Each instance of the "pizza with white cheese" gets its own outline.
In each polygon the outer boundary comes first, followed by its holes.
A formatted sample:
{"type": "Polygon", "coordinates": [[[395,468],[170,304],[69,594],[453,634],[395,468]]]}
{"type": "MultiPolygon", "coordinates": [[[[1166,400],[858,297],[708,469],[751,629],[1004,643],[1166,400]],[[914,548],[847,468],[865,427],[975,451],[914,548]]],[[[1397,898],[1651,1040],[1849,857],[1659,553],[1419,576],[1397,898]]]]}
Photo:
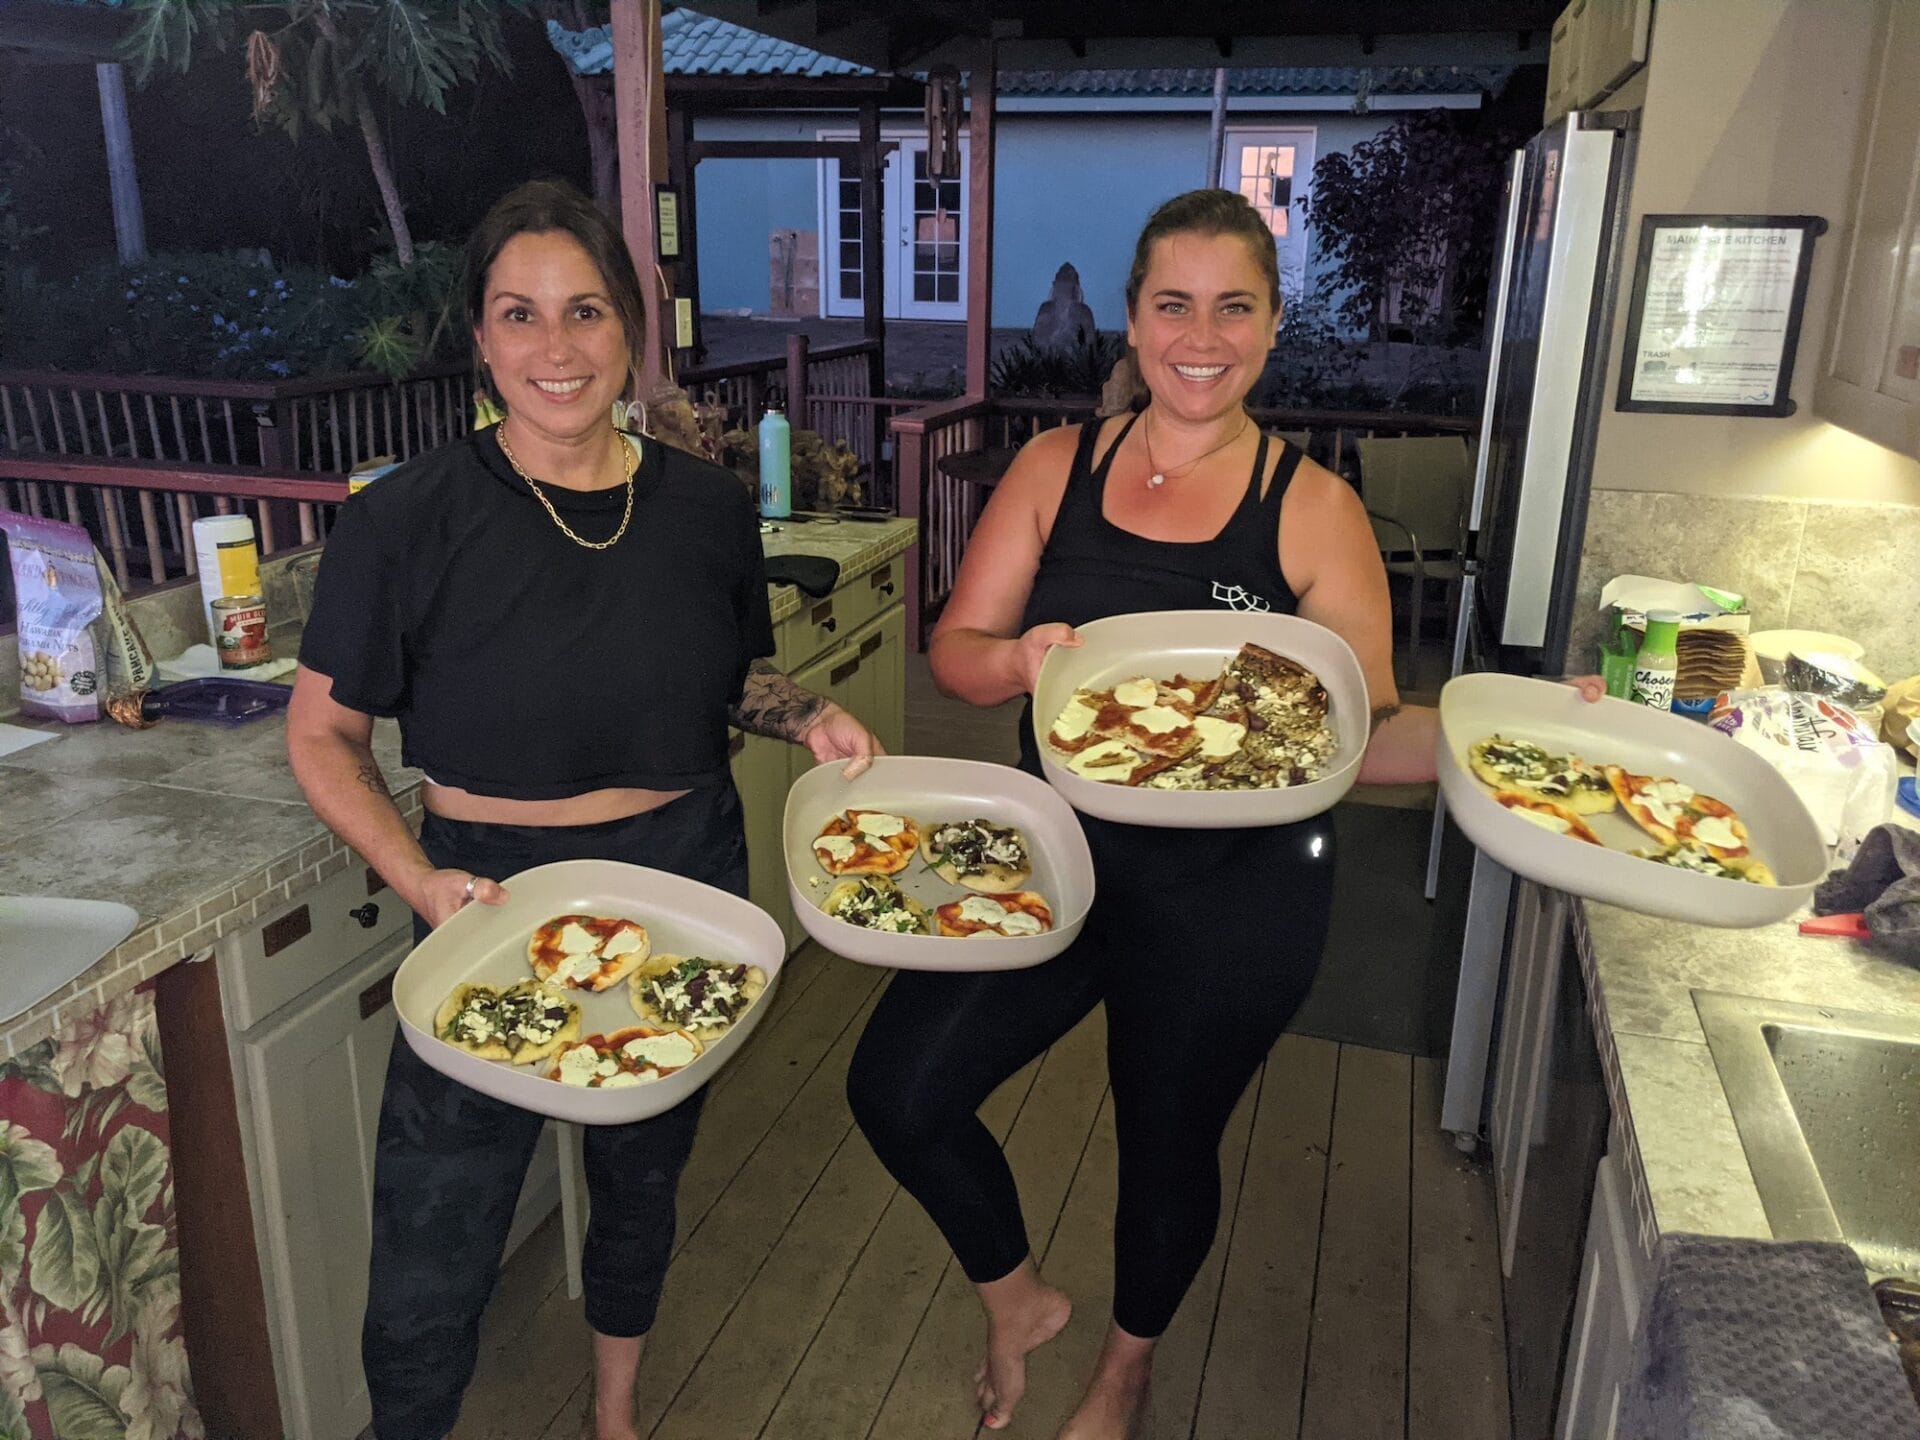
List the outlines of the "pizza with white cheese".
{"type": "Polygon", "coordinates": [[[1536,795],[1516,791],[1502,790],[1495,793],[1494,799],[1512,813],[1552,833],[1565,835],[1595,846],[1603,844],[1583,818],[1569,807],[1536,795]]]}
{"type": "Polygon", "coordinates": [[[825,825],[811,847],[823,870],[832,875],[891,875],[906,869],[919,845],[919,829],[910,818],[879,810],[850,810],[836,816],[825,825]]]}
{"type": "Polygon", "coordinates": [[[1053,928],[1051,909],[1042,897],[1029,890],[1011,894],[975,895],[939,906],[934,911],[939,935],[960,938],[1008,938],[1041,934],[1053,928]]]}
{"type": "Polygon", "coordinates": [[[901,891],[893,881],[884,877],[861,876],[836,884],[821,906],[825,913],[845,923],[889,934],[927,934],[929,927],[928,910],[922,903],[901,891]]]}
{"type": "Polygon", "coordinates": [[[606,1034],[592,1034],[559,1051],[556,1063],[545,1072],[550,1080],[584,1088],[625,1088],[650,1083],[687,1067],[703,1053],[704,1047],[695,1035],[683,1029],[664,1030],[637,1026],[606,1034]]]}
{"type": "Polygon", "coordinates": [[[1684,843],[1705,849],[1714,858],[1725,861],[1748,855],[1748,831],[1731,806],[1678,780],[1631,774],[1618,765],[1605,766],[1605,774],[1624,810],[1665,848],[1684,843]]]}
{"type": "Polygon", "coordinates": [[[1638,857],[1679,869],[1720,878],[1733,879],[1764,886],[1775,886],[1777,881],[1769,866],[1752,855],[1722,859],[1714,856],[1704,849],[1688,844],[1679,844],[1656,850],[1640,850],[1633,852],[1638,857]]]}
{"type": "Polygon", "coordinates": [[[922,841],[922,853],[931,869],[944,880],[980,892],[1003,893],[1022,889],[1032,875],[1032,862],[1024,836],[1014,827],[997,825],[983,819],[940,823],[929,828],[922,841]]]}
{"type": "Polygon", "coordinates": [[[603,992],[624,979],[646,959],[651,949],[646,929],[633,920],[570,913],[552,918],[533,931],[528,946],[528,958],[536,976],[547,984],[603,992]]]}
{"type": "Polygon", "coordinates": [[[1472,743],[1468,752],[1469,765],[1478,778],[1496,788],[1536,795],[1582,814],[1601,814],[1614,808],[1615,795],[1602,768],[1572,755],[1555,754],[1532,742],[1511,740],[1497,734],[1472,743]]]}
{"type": "Polygon", "coordinates": [[[457,986],[435,1014],[434,1033],[439,1039],[479,1058],[525,1064],[545,1058],[579,1035],[582,1015],[578,1005],[561,992],[528,980],[503,987],[468,982],[457,986]]]}
{"type": "Polygon", "coordinates": [[[688,1030],[709,1039],[725,1032],[766,989],[767,976],[759,967],[669,954],[656,954],[628,980],[632,1004],[642,1019],[655,1024],[688,1030]]]}

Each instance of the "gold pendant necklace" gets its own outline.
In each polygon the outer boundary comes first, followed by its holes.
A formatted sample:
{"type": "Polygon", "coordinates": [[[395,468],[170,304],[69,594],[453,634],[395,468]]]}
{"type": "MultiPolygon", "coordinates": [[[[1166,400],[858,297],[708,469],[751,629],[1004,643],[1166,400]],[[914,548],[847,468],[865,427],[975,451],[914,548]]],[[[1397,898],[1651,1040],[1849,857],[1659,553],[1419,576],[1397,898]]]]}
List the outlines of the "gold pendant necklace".
{"type": "MultiPolygon", "coordinates": [[[[1152,454],[1150,434],[1152,426],[1150,406],[1144,417],[1145,422],[1142,426],[1143,441],[1150,472],[1146,482],[1149,488],[1157,488],[1163,485],[1168,477],[1167,470],[1159,467],[1152,454]]],[[[1226,440],[1190,460],[1172,468],[1177,474],[1189,472],[1203,460],[1237,442],[1251,423],[1251,418],[1243,413],[1242,425],[1226,440]]]]}
{"type": "Polygon", "coordinates": [[[603,541],[590,541],[577,534],[564,520],[534,478],[523,468],[509,445],[503,423],[496,428],[496,437],[503,454],[516,474],[527,483],[534,496],[546,510],[556,526],[570,539],[583,548],[598,551],[609,549],[621,539],[627,529],[632,516],[635,492],[635,480],[639,457],[637,448],[616,433],[625,454],[625,507],[618,527],[612,536],[603,541]]]}

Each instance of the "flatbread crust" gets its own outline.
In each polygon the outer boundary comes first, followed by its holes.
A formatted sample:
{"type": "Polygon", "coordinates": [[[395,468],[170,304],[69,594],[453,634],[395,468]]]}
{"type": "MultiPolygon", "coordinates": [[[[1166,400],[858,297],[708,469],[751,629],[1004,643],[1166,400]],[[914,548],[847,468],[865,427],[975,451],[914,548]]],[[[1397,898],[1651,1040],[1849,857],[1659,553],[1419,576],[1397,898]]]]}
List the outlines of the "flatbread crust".
{"type": "Polygon", "coordinates": [[[698,1036],[689,1031],[637,1025],[607,1034],[591,1034],[560,1051],[558,1060],[544,1072],[547,1079],[584,1088],[618,1088],[652,1082],[685,1068],[699,1058],[705,1048],[698,1036]],[[668,1065],[655,1063],[627,1052],[627,1047],[637,1041],[662,1038],[674,1035],[691,1047],[692,1053],[683,1063],[668,1065]],[[590,1052],[593,1063],[590,1071],[583,1062],[589,1057],[583,1054],[577,1069],[572,1060],[577,1052],[590,1052]]]}
{"type": "Polygon", "coordinates": [[[893,812],[863,809],[847,811],[833,817],[822,829],[813,846],[813,854],[824,871],[835,876],[897,874],[908,867],[919,844],[919,828],[911,818],[893,812]],[[860,829],[860,819],[866,816],[879,817],[888,816],[903,822],[903,828],[895,834],[884,836],[870,834],[860,829]],[[853,848],[842,858],[821,847],[821,842],[831,838],[850,841],[853,848]]]}
{"type": "Polygon", "coordinates": [[[1731,806],[1684,783],[1665,778],[1635,775],[1616,765],[1608,765],[1604,772],[1623,809],[1665,849],[1684,842],[1702,849],[1721,861],[1748,856],[1750,834],[1731,806]],[[1729,834],[1736,843],[1729,845],[1715,838],[1729,834]]]}
{"type": "Polygon", "coordinates": [[[655,955],[629,978],[630,1001],[641,1019],[655,1025],[687,1030],[707,1040],[725,1033],[765,991],[768,977],[760,967],[662,953],[655,955]]]}
{"type": "Polygon", "coordinates": [[[1603,844],[1582,817],[1567,806],[1519,791],[1501,790],[1495,792],[1494,799],[1510,811],[1550,832],[1566,835],[1586,843],[1598,846],[1603,844]]]}
{"type": "Polygon", "coordinates": [[[580,1035],[581,1015],[579,1006],[563,993],[530,980],[503,987],[469,982],[457,985],[438,1009],[434,1022],[434,1036],[456,1048],[486,1060],[523,1064],[541,1061],[580,1035]],[[565,1017],[547,1040],[532,1040],[507,1028],[511,1011],[528,1003],[537,1004],[551,1024],[554,1010],[564,1010],[565,1017]],[[489,1016],[490,1037],[480,1039],[476,1028],[455,1025],[456,1017],[471,1007],[489,1016]]]}
{"type": "Polygon", "coordinates": [[[1777,878],[1766,863],[1751,855],[1722,859],[1712,856],[1699,847],[1681,844],[1659,850],[1634,852],[1637,857],[1673,867],[1718,878],[1727,878],[1768,887],[1777,886],[1777,878]]]}
{"type": "Polygon", "coordinates": [[[843,881],[831,890],[822,904],[822,911],[844,923],[886,934],[927,934],[930,930],[930,915],[925,905],[901,891],[893,881],[884,877],[863,876],[843,881]],[[894,928],[875,923],[873,914],[883,907],[889,913],[905,912],[911,919],[911,928],[894,928]]]}
{"type": "Polygon", "coordinates": [[[1493,788],[1535,795],[1583,815],[1605,813],[1614,808],[1616,798],[1603,769],[1576,756],[1555,754],[1531,742],[1517,741],[1496,734],[1472,743],[1468,752],[1469,765],[1476,777],[1493,788]]]}
{"type": "Polygon", "coordinates": [[[945,881],[979,892],[999,894],[1022,890],[1032,876],[1031,852],[1025,837],[1018,829],[978,819],[970,821],[946,822],[926,827],[920,850],[930,868],[945,881]],[[1021,858],[1016,862],[990,858],[993,848],[1009,855],[1016,850],[1021,858]]]}
{"type": "Polygon", "coordinates": [[[1043,897],[1030,890],[1009,894],[975,895],[937,907],[934,912],[938,935],[959,938],[1012,938],[991,919],[974,919],[962,912],[968,908],[983,909],[989,905],[997,905],[1006,914],[1024,914],[1039,922],[1041,931],[1023,933],[1043,933],[1053,928],[1051,909],[1043,897]]]}
{"type": "Polygon", "coordinates": [[[630,919],[577,914],[556,916],[536,928],[528,942],[528,959],[536,977],[546,983],[602,993],[627,977],[650,953],[651,944],[645,927],[630,919]],[[569,949],[569,943],[578,944],[582,935],[596,942],[591,950],[569,949]]]}

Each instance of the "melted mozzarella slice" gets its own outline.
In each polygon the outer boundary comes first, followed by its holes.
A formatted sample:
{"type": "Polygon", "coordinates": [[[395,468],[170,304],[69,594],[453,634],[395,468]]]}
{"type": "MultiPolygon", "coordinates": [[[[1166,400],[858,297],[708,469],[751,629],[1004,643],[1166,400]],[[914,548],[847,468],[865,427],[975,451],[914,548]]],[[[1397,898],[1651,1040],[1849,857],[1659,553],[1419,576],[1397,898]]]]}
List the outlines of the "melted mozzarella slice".
{"type": "Polygon", "coordinates": [[[884,812],[863,812],[858,816],[857,827],[862,835],[872,840],[883,840],[902,834],[906,828],[906,822],[902,817],[884,812]]]}
{"type": "Polygon", "coordinates": [[[1121,683],[1114,688],[1114,698],[1121,705],[1135,709],[1152,706],[1158,698],[1159,690],[1158,683],[1149,678],[1139,677],[1121,683]]]}
{"type": "Polygon", "coordinates": [[[1150,734],[1166,734],[1192,723],[1187,716],[1173,708],[1156,704],[1135,711],[1131,721],[1150,734]]]}
{"type": "Polygon", "coordinates": [[[579,1044],[564,1050],[559,1059],[559,1075],[562,1083],[586,1087],[594,1077],[601,1059],[591,1045],[579,1044]]]}
{"type": "Polygon", "coordinates": [[[1201,740],[1201,755],[1210,759],[1228,758],[1237,753],[1247,732],[1244,725],[1212,716],[1197,716],[1193,723],[1201,740]]]}
{"type": "Polygon", "coordinates": [[[678,1069],[691,1063],[700,1052],[685,1034],[669,1032],[658,1036],[638,1037],[623,1046],[622,1053],[636,1063],[666,1069],[678,1069]]]}
{"type": "Polygon", "coordinates": [[[1023,911],[1008,909],[995,900],[980,896],[971,896],[961,902],[958,912],[959,919],[973,923],[987,925],[1008,935],[1028,935],[1041,933],[1044,928],[1037,918],[1023,911]]]}
{"type": "Polygon", "coordinates": [[[1071,742],[1082,738],[1090,729],[1098,717],[1097,710],[1076,698],[1067,705],[1055,722],[1054,731],[1063,741],[1071,742]]]}
{"type": "Polygon", "coordinates": [[[656,1072],[648,1072],[644,1075],[623,1071],[607,1077],[601,1082],[600,1088],[605,1089],[634,1087],[656,1078],[656,1072]]]}
{"type": "Polygon", "coordinates": [[[859,846],[853,837],[845,835],[823,835],[814,841],[814,850],[825,853],[835,863],[845,863],[852,858],[859,846]]]}
{"type": "Polygon", "coordinates": [[[1691,828],[1691,838],[1705,844],[1725,849],[1739,849],[1743,847],[1743,842],[1733,829],[1730,820],[1717,816],[1703,816],[1697,818],[1691,828]]]}
{"type": "Polygon", "coordinates": [[[594,952],[599,948],[599,941],[576,922],[569,922],[563,928],[556,942],[556,947],[562,954],[570,956],[594,952]]]}
{"type": "Polygon", "coordinates": [[[1571,833],[1572,827],[1569,822],[1562,817],[1525,806],[1516,805],[1509,807],[1510,812],[1527,821],[1546,830],[1563,835],[1571,833]]]}
{"type": "Polygon", "coordinates": [[[583,982],[599,973],[602,962],[599,956],[593,953],[564,956],[549,979],[551,983],[562,984],[583,982]]]}
{"type": "Polygon", "coordinates": [[[607,942],[602,952],[605,957],[611,959],[633,953],[641,949],[645,943],[643,935],[639,930],[631,927],[620,931],[607,942]]]}

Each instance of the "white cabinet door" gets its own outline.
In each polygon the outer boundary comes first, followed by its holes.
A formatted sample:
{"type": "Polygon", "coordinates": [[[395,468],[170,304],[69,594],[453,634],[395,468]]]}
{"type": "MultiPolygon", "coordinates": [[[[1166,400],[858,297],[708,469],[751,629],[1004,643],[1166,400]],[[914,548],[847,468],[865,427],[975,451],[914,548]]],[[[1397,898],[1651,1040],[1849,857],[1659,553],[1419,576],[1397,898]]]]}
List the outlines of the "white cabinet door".
{"type": "Polygon", "coordinates": [[[735,732],[730,739],[732,774],[742,799],[749,857],[749,900],[781,924],[790,949],[801,935],[789,902],[782,839],[785,798],[790,784],[789,752],[795,749],[789,742],[735,732]]]}
{"type": "Polygon", "coordinates": [[[1623,1387],[1629,1382],[1634,1342],[1646,1297],[1646,1262],[1638,1243],[1627,1178],[1620,1160],[1610,1153],[1597,1168],[1583,1269],[1567,1349],[1556,1440],[1614,1440],[1623,1387]]]}

